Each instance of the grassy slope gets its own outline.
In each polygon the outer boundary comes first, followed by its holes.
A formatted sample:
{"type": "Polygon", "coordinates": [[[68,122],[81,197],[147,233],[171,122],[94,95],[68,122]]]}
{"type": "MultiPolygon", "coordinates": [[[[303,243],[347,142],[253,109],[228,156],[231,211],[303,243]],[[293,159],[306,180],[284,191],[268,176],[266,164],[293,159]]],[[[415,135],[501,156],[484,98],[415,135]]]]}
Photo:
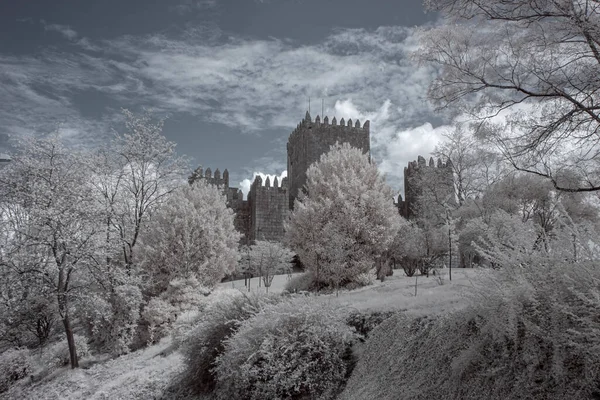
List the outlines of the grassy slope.
{"type": "MultiPolygon", "coordinates": [[[[151,399],[159,395],[165,387],[176,378],[183,367],[181,354],[177,352],[164,356],[160,354],[169,346],[169,340],[165,340],[158,345],[109,361],[96,364],[88,369],[81,369],[74,371],[64,368],[36,383],[23,382],[6,393],[0,394],[0,398],[15,399],[151,399]]],[[[418,294],[414,296],[415,278],[406,278],[401,270],[396,270],[395,275],[373,285],[349,292],[340,292],[338,296],[334,294],[317,296],[320,301],[332,302],[362,310],[390,310],[399,309],[415,315],[438,314],[461,308],[465,304],[464,293],[471,291],[472,285],[471,280],[477,271],[469,270],[453,270],[453,282],[444,277],[444,284],[440,285],[434,277],[418,277],[418,294]]],[[[270,289],[272,293],[282,292],[287,280],[286,275],[276,276],[270,289]]],[[[220,284],[220,288],[235,288],[245,291],[244,280],[220,284]]],[[[258,281],[255,277],[251,283],[251,291],[264,292],[264,287],[258,288],[258,281]]]]}

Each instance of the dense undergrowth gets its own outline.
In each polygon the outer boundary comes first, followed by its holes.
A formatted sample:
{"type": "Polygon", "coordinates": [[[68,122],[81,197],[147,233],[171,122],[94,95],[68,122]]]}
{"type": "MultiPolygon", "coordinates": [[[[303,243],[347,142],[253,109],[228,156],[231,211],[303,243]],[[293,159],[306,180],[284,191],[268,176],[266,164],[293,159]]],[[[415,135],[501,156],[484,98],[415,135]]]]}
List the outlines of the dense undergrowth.
{"type": "Polygon", "coordinates": [[[413,320],[399,314],[387,320],[374,330],[341,399],[499,399],[591,399],[600,397],[600,274],[597,266],[588,264],[555,263],[509,270],[495,274],[493,281],[484,282],[483,289],[468,308],[445,316],[420,318],[413,320]]]}

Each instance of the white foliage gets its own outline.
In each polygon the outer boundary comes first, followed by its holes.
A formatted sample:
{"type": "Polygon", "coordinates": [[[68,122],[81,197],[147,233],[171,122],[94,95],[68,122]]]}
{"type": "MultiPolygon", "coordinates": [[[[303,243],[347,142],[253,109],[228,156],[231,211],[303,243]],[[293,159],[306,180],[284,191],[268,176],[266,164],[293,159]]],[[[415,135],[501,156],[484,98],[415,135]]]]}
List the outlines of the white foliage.
{"type": "Polygon", "coordinates": [[[245,273],[249,273],[253,276],[258,276],[263,282],[268,291],[275,274],[287,273],[289,277],[292,272],[292,261],[295,254],[279,242],[263,241],[258,241],[249,247],[245,246],[241,253],[241,258],[238,264],[238,270],[245,273]]]}
{"type": "Polygon", "coordinates": [[[238,257],[237,250],[239,235],[233,226],[234,212],[226,206],[225,197],[217,187],[200,180],[192,186],[179,187],[156,212],[142,236],[143,248],[142,269],[148,278],[147,289],[150,295],[158,295],[166,290],[169,283],[177,278],[195,278],[202,286],[214,287],[225,275],[234,271],[238,257]]]}
{"type": "Polygon", "coordinates": [[[66,335],[70,336],[72,304],[92,279],[97,254],[100,248],[100,230],[96,223],[100,211],[94,200],[82,159],[83,155],[64,146],[57,134],[42,138],[31,138],[23,141],[19,152],[2,172],[0,183],[0,199],[5,217],[1,221],[3,231],[8,233],[0,251],[0,264],[6,273],[15,274],[22,285],[12,287],[13,294],[23,295],[23,291],[37,291],[52,296],[57,302],[57,309],[65,328],[66,335]]]}
{"type": "Polygon", "coordinates": [[[332,146],[330,152],[321,156],[321,160],[308,168],[306,189],[309,195],[295,203],[290,222],[287,227],[286,238],[288,245],[299,255],[300,259],[319,281],[332,286],[351,281],[359,274],[367,272],[374,267],[375,258],[383,254],[389,247],[401,223],[398,211],[391,200],[393,194],[374,164],[370,162],[367,155],[345,143],[341,145],[332,146]]]}
{"type": "Polygon", "coordinates": [[[30,352],[26,349],[8,349],[0,354],[0,393],[7,391],[15,382],[24,378],[31,374],[33,368],[32,365],[30,352]]]}
{"type": "MultiPolygon", "coordinates": [[[[59,341],[48,346],[44,351],[42,358],[42,363],[44,368],[49,371],[69,365],[70,359],[69,350],[66,341],[59,341]]],[[[88,357],[90,354],[89,348],[87,344],[87,339],[83,336],[75,334],[74,338],[78,356],[80,358],[88,357]]]]}
{"type": "Polygon", "coordinates": [[[166,335],[171,324],[175,322],[176,314],[175,307],[160,298],[152,298],[145,306],[142,313],[142,317],[149,326],[148,331],[149,338],[148,339],[149,343],[154,343],[166,335]]]}
{"type": "Polygon", "coordinates": [[[136,338],[137,325],[140,317],[140,308],[143,300],[141,291],[137,285],[126,284],[115,287],[113,293],[92,293],[82,298],[80,312],[90,337],[93,341],[95,347],[111,354],[118,355],[128,353],[136,338]]]}
{"type": "Polygon", "coordinates": [[[347,311],[326,306],[312,304],[308,302],[296,301],[267,306],[252,318],[242,323],[238,331],[227,340],[223,354],[217,359],[215,370],[218,379],[217,394],[218,399],[242,398],[251,399],[282,398],[292,398],[309,393],[323,399],[330,399],[334,397],[344,379],[347,368],[347,350],[356,338],[355,332],[345,322],[347,311]]]}

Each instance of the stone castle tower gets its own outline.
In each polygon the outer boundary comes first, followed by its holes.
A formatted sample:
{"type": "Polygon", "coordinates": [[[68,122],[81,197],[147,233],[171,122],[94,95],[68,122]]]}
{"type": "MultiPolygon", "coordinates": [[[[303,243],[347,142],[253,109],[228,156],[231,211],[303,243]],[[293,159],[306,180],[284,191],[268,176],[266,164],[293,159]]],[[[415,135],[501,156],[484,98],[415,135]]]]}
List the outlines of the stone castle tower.
{"type": "Polygon", "coordinates": [[[318,115],[313,122],[308,111],[305,117],[289,136],[287,147],[287,169],[289,180],[289,208],[292,209],[295,201],[306,182],[306,171],[311,164],[319,160],[321,155],[328,152],[331,146],[337,142],[342,143],[347,143],[370,154],[370,122],[366,121],[361,128],[359,120],[353,122],[349,118],[347,122],[342,118],[338,124],[335,116],[330,122],[326,115],[322,121],[318,115]]]}
{"type": "Polygon", "coordinates": [[[418,156],[417,160],[409,162],[407,167],[404,168],[404,183],[405,199],[403,200],[401,195],[398,196],[398,201],[397,205],[401,215],[408,219],[412,218],[417,214],[416,206],[418,197],[423,193],[424,186],[429,186],[432,191],[439,197],[440,202],[448,198],[450,202],[455,201],[454,196],[454,188],[453,165],[449,159],[445,164],[438,157],[437,164],[431,156],[428,165],[424,157],[418,156]]]}
{"type": "Polygon", "coordinates": [[[245,234],[249,243],[259,240],[281,241],[284,234],[284,222],[288,214],[288,200],[289,196],[288,187],[288,178],[283,178],[280,186],[276,177],[272,185],[268,176],[263,184],[261,176],[257,176],[251,186],[247,199],[249,214],[248,228],[245,234]]]}
{"type": "Polygon", "coordinates": [[[295,200],[306,182],[306,171],[311,164],[319,160],[321,155],[328,152],[331,145],[337,143],[348,143],[370,154],[370,139],[369,120],[361,126],[358,120],[353,123],[350,119],[346,122],[343,118],[338,123],[335,116],[330,123],[327,116],[321,120],[318,115],[313,122],[308,112],[289,137],[287,147],[288,177],[279,182],[276,177],[273,183],[267,178],[263,184],[262,178],[258,175],[252,184],[246,200],[243,200],[242,193],[239,189],[229,187],[229,172],[225,169],[222,176],[218,168],[213,175],[210,167],[204,172],[200,166],[188,179],[189,184],[201,179],[221,187],[226,195],[228,204],[235,212],[235,226],[244,236],[241,242],[246,245],[258,240],[280,241],[284,234],[284,222],[293,206],[295,200]]]}

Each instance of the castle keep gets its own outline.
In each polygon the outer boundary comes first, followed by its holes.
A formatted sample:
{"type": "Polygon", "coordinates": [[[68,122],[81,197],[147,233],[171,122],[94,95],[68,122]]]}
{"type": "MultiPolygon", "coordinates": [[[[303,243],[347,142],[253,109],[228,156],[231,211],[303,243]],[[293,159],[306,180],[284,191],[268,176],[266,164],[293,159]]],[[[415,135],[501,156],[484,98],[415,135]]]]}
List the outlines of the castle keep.
{"type": "Polygon", "coordinates": [[[451,203],[454,202],[454,189],[453,166],[449,159],[445,164],[438,158],[436,163],[432,156],[427,164],[425,158],[419,155],[416,161],[409,162],[407,167],[404,168],[404,177],[405,199],[403,200],[401,195],[398,196],[397,206],[401,215],[408,219],[415,217],[419,210],[417,210],[417,201],[419,196],[423,195],[423,191],[427,189],[430,201],[436,201],[440,203],[447,202],[451,203]]]}
{"type": "Polygon", "coordinates": [[[353,123],[350,118],[347,122],[342,118],[338,124],[335,116],[330,122],[326,115],[321,122],[319,115],[313,122],[308,111],[305,117],[291,134],[288,140],[287,149],[287,172],[290,179],[289,208],[293,208],[294,202],[306,182],[306,172],[311,164],[319,160],[321,155],[328,152],[331,146],[337,142],[341,143],[348,143],[353,147],[358,148],[370,155],[370,124],[367,120],[362,127],[358,119],[353,123]]]}
{"type": "MultiPolygon", "coordinates": [[[[200,167],[187,179],[191,185],[198,178],[221,187],[226,195],[228,204],[235,212],[235,226],[243,235],[242,244],[250,244],[257,240],[280,241],[284,234],[284,223],[297,198],[306,182],[306,172],[310,165],[319,160],[321,155],[327,153],[332,145],[339,143],[348,143],[352,146],[360,149],[370,155],[370,123],[367,119],[361,127],[360,120],[340,119],[339,124],[335,117],[330,121],[326,115],[322,120],[318,115],[313,122],[308,111],[304,118],[289,136],[287,146],[287,165],[288,177],[279,182],[276,177],[272,183],[268,177],[263,184],[262,178],[258,175],[252,184],[246,200],[243,200],[242,193],[238,188],[229,187],[229,172],[225,169],[222,176],[218,168],[213,175],[210,167],[205,171],[200,167]]],[[[399,196],[398,203],[399,213],[408,218],[414,214],[410,207],[420,192],[411,186],[417,185],[411,177],[420,175],[427,168],[435,168],[432,158],[428,167],[423,157],[419,156],[418,161],[411,162],[404,170],[406,201],[399,196]]],[[[452,170],[438,160],[439,171],[452,170]]]]}

